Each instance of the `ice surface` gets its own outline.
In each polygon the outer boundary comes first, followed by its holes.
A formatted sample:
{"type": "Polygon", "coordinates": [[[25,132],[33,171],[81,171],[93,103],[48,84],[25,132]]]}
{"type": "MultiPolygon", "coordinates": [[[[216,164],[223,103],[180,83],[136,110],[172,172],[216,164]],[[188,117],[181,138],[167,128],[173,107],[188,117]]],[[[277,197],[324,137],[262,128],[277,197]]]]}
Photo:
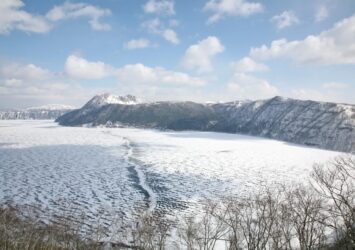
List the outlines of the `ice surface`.
{"type": "Polygon", "coordinates": [[[126,151],[123,138],[110,135],[105,130],[97,129],[73,128],[59,127],[51,121],[44,122],[36,121],[1,121],[0,126],[0,198],[2,202],[10,200],[18,204],[28,204],[39,206],[43,213],[55,212],[61,214],[65,210],[69,210],[63,215],[84,212],[87,221],[95,224],[100,216],[102,223],[109,225],[111,218],[132,218],[139,208],[145,209],[146,205],[142,192],[134,186],[135,182],[130,173],[125,158],[126,151]]]}
{"type": "Polygon", "coordinates": [[[89,223],[93,222],[104,212],[103,220],[108,226],[113,216],[128,220],[143,210],[149,209],[167,213],[193,210],[197,201],[205,197],[216,198],[225,195],[243,195],[270,186],[287,183],[305,182],[314,163],[321,163],[341,153],[300,146],[274,140],[231,134],[204,132],[178,132],[136,129],[130,128],[100,128],[62,127],[51,121],[0,121],[0,202],[11,200],[20,204],[33,204],[40,206],[43,214],[62,210],[78,209],[86,214],[89,223]]]}

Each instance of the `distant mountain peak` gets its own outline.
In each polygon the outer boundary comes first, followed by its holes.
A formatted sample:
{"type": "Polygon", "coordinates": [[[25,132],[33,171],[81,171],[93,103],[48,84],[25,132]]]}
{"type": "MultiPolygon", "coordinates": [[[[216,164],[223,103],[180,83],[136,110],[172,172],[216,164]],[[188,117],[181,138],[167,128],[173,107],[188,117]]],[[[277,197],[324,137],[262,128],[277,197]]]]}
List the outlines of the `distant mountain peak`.
{"type": "Polygon", "coordinates": [[[131,95],[121,96],[113,95],[109,93],[102,93],[104,94],[99,94],[95,96],[87,103],[86,103],[84,107],[90,107],[90,108],[94,107],[96,108],[104,106],[110,104],[132,105],[134,105],[139,103],[138,99],[135,96],[131,95]]]}

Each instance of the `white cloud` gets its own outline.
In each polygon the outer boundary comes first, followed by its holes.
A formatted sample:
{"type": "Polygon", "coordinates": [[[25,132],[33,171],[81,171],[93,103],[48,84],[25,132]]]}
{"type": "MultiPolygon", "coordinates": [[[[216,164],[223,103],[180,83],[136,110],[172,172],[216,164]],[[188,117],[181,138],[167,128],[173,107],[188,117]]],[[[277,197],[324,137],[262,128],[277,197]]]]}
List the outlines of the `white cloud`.
{"type": "MultiPolygon", "coordinates": [[[[309,100],[324,101],[329,100],[329,99],[326,94],[322,93],[323,92],[315,89],[305,88],[295,88],[290,91],[290,97],[297,99],[305,100],[309,100]]],[[[334,94],[333,97],[334,99],[334,94]]]]}
{"type": "Polygon", "coordinates": [[[11,78],[9,79],[4,79],[3,82],[5,84],[2,84],[6,87],[13,88],[17,88],[22,86],[23,85],[23,81],[20,79],[11,78]]]}
{"type": "Polygon", "coordinates": [[[169,19],[169,26],[171,27],[175,27],[179,26],[179,21],[175,19],[171,19],[170,21],[169,19]]]}
{"type": "Polygon", "coordinates": [[[349,85],[344,83],[336,82],[326,82],[328,83],[323,83],[322,86],[323,88],[328,89],[345,89],[349,87],[349,85]]]}
{"type": "Polygon", "coordinates": [[[165,29],[163,33],[163,37],[168,41],[174,44],[179,44],[180,42],[178,37],[175,31],[171,29],[165,29]]]}
{"type": "Polygon", "coordinates": [[[315,15],[315,21],[318,22],[324,21],[328,16],[329,14],[328,10],[326,6],[322,5],[322,6],[317,7],[315,15]]]}
{"type": "Polygon", "coordinates": [[[0,34],[6,34],[14,30],[21,30],[26,32],[41,33],[46,33],[51,29],[51,25],[41,16],[32,14],[23,10],[24,4],[21,0],[0,0],[0,34]]]}
{"type": "Polygon", "coordinates": [[[124,48],[131,50],[136,49],[141,49],[151,47],[152,45],[150,41],[146,39],[142,38],[138,39],[133,39],[129,41],[124,44],[124,48]]]}
{"type": "Polygon", "coordinates": [[[243,73],[239,73],[237,72],[228,84],[228,88],[232,93],[235,99],[263,99],[273,97],[280,94],[279,90],[275,86],[271,85],[268,81],[243,73]]]}
{"type": "Polygon", "coordinates": [[[161,67],[149,67],[142,64],[130,64],[116,68],[101,61],[93,62],[79,56],[73,55],[69,55],[65,64],[65,74],[53,73],[48,70],[33,64],[24,64],[4,62],[0,64],[0,108],[24,107],[42,105],[52,103],[60,103],[78,106],[82,105],[90,98],[94,95],[101,92],[117,92],[121,94],[126,93],[136,94],[145,99],[166,100],[185,100],[188,98],[194,99],[201,89],[200,87],[207,83],[204,79],[181,72],[177,72],[165,69],[161,67]],[[81,85],[79,80],[93,79],[100,80],[106,77],[112,77],[116,79],[118,83],[116,87],[107,88],[105,87],[90,87],[81,85]]]}
{"type": "Polygon", "coordinates": [[[281,14],[273,16],[271,19],[272,22],[276,23],[277,28],[279,29],[283,29],[292,25],[299,23],[299,19],[298,18],[294,13],[293,11],[285,11],[281,13],[281,14]]]}
{"type": "Polygon", "coordinates": [[[197,70],[197,72],[201,73],[211,71],[213,67],[211,62],[214,56],[224,51],[224,47],[218,38],[214,36],[210,36],[205,39],[200,41],[196,44],[190,46],[186,51],[184,56],[182,60],[182,64],[185,68],[197,70]]]}
{"type": "Polygon", "coordinates": [[[250,2],[246,0],[209,0],[204,7],[204,10],[213,12],[213,14],[208,20],[209,24],[210,23],[216,22],[223,18],[227,16],[241,16],[246,17],[256,13],[259,13],[263,11],[263,4],[255,2],[250,2]]]}
{"type": "Polygon", "coordinates": [[[101,79],[112,75],[114,70],[111,66],[104,63],[100,61],[94,62],[87,61],[87,60],[78,56],[74,55],[70,55],[67,59],[65,63],[65,71],[68,76],[79,79],[89,79],[87,80],[101,79]]]}
{"type": "Polygon", "coordinates": [[[37,65],[31,64],[23,64],[11,62],[0,62],[0,107],[6,108],[7,107],[24,107],[40,105],[52,103],[59,103],[77,105],[81,105],[97,92],[97,89],[84,88],[63,75],[54,73],[37,65]]]}
{"type": "Polygon", "coordinates": [[[234,70],[237,72],[253,72],[264,71],[268,71],[269,69],[267,65],[260,63],[256,62],[252,59],[249,57],[244,57],[244,58],[234,63],[233,64],[234,70]]]}
{"type": "Polygon", "coordinates": [[[320,101],[327,102],[344,103],[348,102],[349,103],[354,103],[353,98],[349,98],[349,96],[341,91],[336,91],[328,89],[316,88],[318,89],[312,88],[292,88],[290,92],[289,96],[296,99],[307,100],[320,101]]]}
{"type": "Polygon", "coordinates": [[[85,88],[78,84],[69,83],[53,80],[49,82],[28,82],[22,81],[23,83],[17,86],[4,86],[2,83],[8,81],[0,79],[0,107],[5,108],[21,108],[55,103],[60,104],[64,104],[78,106],[82,105],[90,98],[99,92],[103,92],[103,89],[91,89],[85,86],[85,88]]]}
{"type": "Polygon", "coordinates": [[[148,0],[144,6],[143,7],[144,12],[149,13],[169,15],[173,15],[175,14],[174,5],[174,1],[172,0],[148,0]]]}
{"type": "Polygon", "coordinates": [[[291,88],[289,92],[285,94],[296,99],[310,100],[330,102],[343,103],[350,103],[355,104],[354,99],[354,95],[355,91],[354,86],[347,84],[339,82],[327,82],[312,88],[306,88],[302,87],[296,88],[291,88]]]}
{"type": "Polygon", "coordinates": [[[100,22],[100,19],[111,14],[110,10],[97,7],[84,3],[76,3],[64,2],[62,5],[53,7],[50,11],[47,12],[46,16],[36,15],[23,10],[24,4],[22,0],[0,0],[0,34],[7,34],[14,30],[21,30],[26,32],[39,33],[45,33],[50,31],[54,22],[66,19],[72,19],[81,17],[85,17],[89,18],[89,23],[93,30],[110,30],[111,28],[109,24],[100,22]]]}
{"type": "Polygon", "coordinates": [[[81,57],[73,55],[70,55],[67,59],[65,65],[65,71],[68,76],[78,79],[88,79],[97,80],[109,77],[116,77],[120,83],[125,84],[135,85],[139,84],[162,85],[170,84],[177,85],[201,86],[205,83],[201,78],[189,76],[190,75],[180,72],[170,71],[160,67],[149,67],[142,64],[131,64],[125,65],[119,68],[116,68],[110,65],[100,61],[96,62],[91,62],[81,57]]]}
{"type": "Polygon", "coordinates": [[[111,11],[109,9],[105,9],[84,3],[74,3],[66,2],[61,5],[53,7],[47,14],[46,16],[49,20],[54,21],[58,21],[68,19],[72,19],[76,18],[85,17],[89,18],[89,23],[93,30],[104,31],[110,30],[111,26],[108,24],[100,22],[100,18],[111,15],[111,11]]]}
{"type": "Polygon", "coordinates": [[[154,34],[160,35],[161,36],[166,40],[174,44],[179,44],[180,42],[178,36],[174,30],[170,28],[166,28],[164,24],[161,22],[159,18],[155,18],[142,23],[143,28],[147,29],[148,32],[154,34]]]}
{"type": "Polygon", "coordinates": [[[253,59],[264,60],[275,58],[288,58],[297,62],[305,64],[336,65],[334,64],[355,64],[355,15],[354,15],[335,24],[332,28],[317,35],[311,35],[302,40],[288,41],[285,39],[276,40],[271,43],[270,48],[265,45],[258,48],[252,48],[250,54],[253,59]]]}
{"type": "Polygon", "coordinates": [[[0,62],[0,85],[11,88],[17,88],[23,86],[25,86],[30,83],[43,83],[52,79],[58,77],[48,70],[36,65],[32,64],[23,64],[14,62],[4,61],[0,62]]]}
{"type": "Polygon", "coordinates": [[[192,77],[185,73],[179,72],[170,71],[160,67],[151,68],[146,66],[142,64],[130,64],[117,69],[116,74],[115,74],[118,78],[119,82],[124,84],[131,83],[138,84],[161,85],[159,84],[168,85],[170,84],[175,85],[180,85],[201,86],[206,83],[201,79],[196,77],[192,77]]]}
{"type": "Polygon", "coordinates": [[[48,70],[44,69],[33,64],[29,64],[25,65],[16,63],[9,63],[1,66],[0,71],[0,76],[5,78],[14,79],[38,80],[43,80],[48,78],[52,75],[51,74],[48,70]]]}
{"type": "Polygon", "coordinates": [[[142,26],[147,29],[148,32],[156,34],[159,33],[161,33],[162,27],[163,26],[159,18],[156,18],[149,20],[142,23],[142,26]]]}

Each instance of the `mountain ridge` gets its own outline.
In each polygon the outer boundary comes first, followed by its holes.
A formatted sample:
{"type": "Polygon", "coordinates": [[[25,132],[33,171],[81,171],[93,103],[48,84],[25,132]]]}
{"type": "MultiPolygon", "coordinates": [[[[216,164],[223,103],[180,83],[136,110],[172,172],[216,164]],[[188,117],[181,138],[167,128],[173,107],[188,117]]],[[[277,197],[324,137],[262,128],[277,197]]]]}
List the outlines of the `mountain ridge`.
{"type": "Polygon", "coordinates": [[[355,152],[355,105],[313,101],[309,100],[305,101],[277,96],[270,99],[254,101],[238,101],[222,103],[171,102],[158,102],[146,103],[138,102],[133,105],[110,103],[94,107],[85,105],[80,109],[69,112],[55,120],[61,125],[68,126],[79,126],[87,124],[114,126],[112,125],[178,130],[190,130],[235,133],[258,136],[327,149],[346,152],[355,152]]]}

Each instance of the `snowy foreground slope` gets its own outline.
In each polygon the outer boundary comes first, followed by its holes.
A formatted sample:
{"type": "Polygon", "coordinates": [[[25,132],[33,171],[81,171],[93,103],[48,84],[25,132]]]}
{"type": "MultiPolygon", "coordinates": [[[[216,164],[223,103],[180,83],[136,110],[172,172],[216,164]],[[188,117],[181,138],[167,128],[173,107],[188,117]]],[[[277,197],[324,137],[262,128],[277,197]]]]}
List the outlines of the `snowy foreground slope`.
{"type": "Polygon", "coordinates": [[[254,137],[231,134],[208,132],[166,132],[151,130],[124,128],[104,128],[62,127],[50,121],[0,121],[0,202],[13,201],[18,204],[32,204],[41,208],[39,214],[44,216],[52,211],[61,212],[66,210],[83,212],[88,226],[96,223],[100,217],[100,222],[110,228],[113,220],[128,221],[140,212],[148,210],[171,214],[194,210],[198,201],[206,197],[215,199],[224,195],[242,195],[262,189],[266,185],[272,187],[281,184],[289,184],[307,181],[308,175],[314,163],[321,163],[340,154],[339,152],[324,150],[254,137]]]}
{"type": "Polygon", "coordinates": [[[70,126],[80,126],[86,124],[113,126],[128,126],[178,130],[215,131],[259,136],[327,149],[346,152],[355,152],[355,105],[297,100],[279,97],[257,101],[241,101],[225,103],[208,104],[189,102],[168,102],[138,103],[133,96],[117,97],[108,94],[96,96],[80,109],[68,113],[56,119],[61,125],[70,126]],[[126,102],[120,101],[127,98],[126,102]]]}

